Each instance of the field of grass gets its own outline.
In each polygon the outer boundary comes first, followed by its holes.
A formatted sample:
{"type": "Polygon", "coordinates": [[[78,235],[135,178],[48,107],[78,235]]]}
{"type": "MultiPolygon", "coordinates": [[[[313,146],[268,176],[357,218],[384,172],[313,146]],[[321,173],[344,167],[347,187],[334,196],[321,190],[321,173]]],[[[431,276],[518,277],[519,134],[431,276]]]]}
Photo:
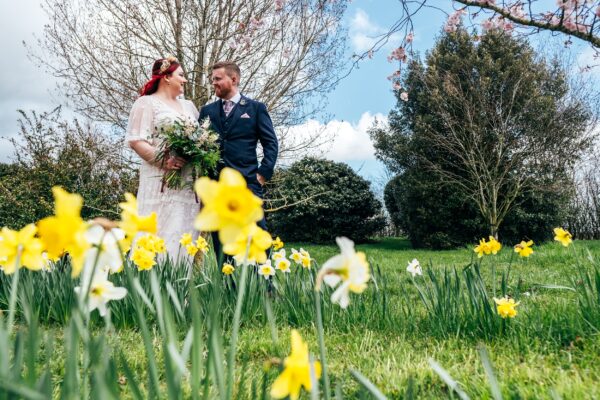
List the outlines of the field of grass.
{"type": "MultiPolygon", "coordinates": [[[[445,398],[452,395],[447,386],[433,370],[428,360],[433,358],[454,378],[471,398],[493,398],[478,347],[486,347],[504,399],[573,398],[600,398],[600,305],[598,271],[600,252],[600,242],[576,241],[568,248],[552,243],[534,247],[535,253],[527,259],[520,259],[508,245],[496,256],[486,256],[479,262],[470,248],[447,251],[412,250],[406,240],[391,238],[357,246],[357,250],[366,252],[374,277],[364,294],[353,294],[348,309],[343,310],[329,302],[330,289],[323,294],[323,319],[328,368],[332,386],[347,398],[371,398],[348,372],[352,368],[365,376],[389,398],[445,398]],[[494,289],[498,298],[506,294],[520,301],[515,319],[505,320],[496,315],[492,300],[494,289]],[[416,257],[423,267],[424,275],[412,278],[405,266],[416,257]]],[[[242,315],[236,365],[237,393],[243,398],[255,398],[263,385],[267,390],[279,372],[271,363],[289,353],[290,329],[298,329],[315,357],[319,358],[314,317],[314,269],[339,251],[336,245],[320,246],[301,243],[287,243],[286,250],[305,248],[316,262],[311,272],[295,266],[288,277],[278,272],[272,284],[250,271],[248,293],[242,315]],[[274,324],[269,323],[267,304],[273,311],[274,324]]],[[[70,309],[68,297],[74,283],[63,272],[59,278],[24,273],[22,284],[29,303],[39,303],[37,311],[46,337],[53,336],[54,349],[49,362],[56,396],[67,375],[69,352],[62,344],[68,342],[64,329],[70,309]]],[[[115,380],[119,381],[118,394],[125,398],[134,398],[122,372],[122,364],[127,363],[144,390],[148,377],[147,348],[135,318],[132,304],[126,299],[111,304],[114,328],[105,332],[105,322],[94,313],[90,324],[94,333],[105,340],[116,356],[115,380]]],[[[226,345],[229,339],[239,269],[232,277],[223,277],[223,291],[217,304],[210,288],[217,280],[215,271],[195,270],[203,327],[216,322],[211,307],[218,305],[218,319],[223,325],[222,336],[210,339],[226,345]]],[[[177,345],[182,347],[191,322],[185,288],[176,285],[184,276],[163,267],[159,275],[161,286],[170,281],[185,310],[175,313],[177,345]]],[[[162,359],[162,329],[148,313],[149,329],[157,359],[162,359]]],[[[9,283],[4,276],[0,285],[0,308],[6,309],[9,283]]],[[[161,389],[167,391],[167,369],[159,362],[158,373],[161,389]]],[[[140,271],[139,278],[145,288],[150,285],[140,271]]],[[[218,397],[217,390],[212,386],[208,397],[218,397]]],[[[187,382],[183,397],[188,397],[191,383],[187,382]]],[[[114,284],[127,286],[124,279],[114,284]]]]}

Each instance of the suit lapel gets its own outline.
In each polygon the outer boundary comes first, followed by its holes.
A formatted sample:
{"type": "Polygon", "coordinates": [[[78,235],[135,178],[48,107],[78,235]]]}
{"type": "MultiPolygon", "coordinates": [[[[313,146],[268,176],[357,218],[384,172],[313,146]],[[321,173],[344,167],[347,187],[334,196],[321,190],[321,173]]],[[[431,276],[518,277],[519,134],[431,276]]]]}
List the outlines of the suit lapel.
{"type": "Polygon", "coordinates": [[[243,96],[239,99],[241,100],[236,104],[231,112],[231,116],[230,117],[231,119],[230,124],[229,131],[228,133],[232,131],[235,125],[243,114],[245,113],[245,108],[248,103],[247,99],[243,96]]]}
{"type": "Polygon", "coordinates": [[[223,107],[222,100],[220,99],[214,103],[216,103],[216,110],[214,111],[216,115],[216,119],[218,126],[219,132],[222,136],[224,132],[223,131],[223,125],[222,116],[223,114],[222,109],[223,107]]]}

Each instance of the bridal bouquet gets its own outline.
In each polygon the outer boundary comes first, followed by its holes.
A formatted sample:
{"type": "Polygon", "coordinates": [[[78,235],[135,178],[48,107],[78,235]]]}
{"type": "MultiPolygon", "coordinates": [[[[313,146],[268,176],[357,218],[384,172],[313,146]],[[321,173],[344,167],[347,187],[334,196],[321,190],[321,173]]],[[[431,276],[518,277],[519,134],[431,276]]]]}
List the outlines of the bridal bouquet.
{"type": "Polygon", "coordinates": [[[220,158],[220,152],[218,140],[218,134],[210,129],[210,121],[208,117],[203,120],[201,125],[193,119],[185,119],[167,120],[157,123],[155,135],[159,140],[159,145],[156,157],[157,162],[164,163],[170,156],[176,156],[185,159],[187,163],[184,169],[166,171],[163,176],[163,184],[169,188],[178,189],[193,185],[193,181],[199,177],[214,174],[218,162],[220,158]],[[188,171],[191,166],[192,182],[189,182],[183,177],[184,171],[188,171]]]}

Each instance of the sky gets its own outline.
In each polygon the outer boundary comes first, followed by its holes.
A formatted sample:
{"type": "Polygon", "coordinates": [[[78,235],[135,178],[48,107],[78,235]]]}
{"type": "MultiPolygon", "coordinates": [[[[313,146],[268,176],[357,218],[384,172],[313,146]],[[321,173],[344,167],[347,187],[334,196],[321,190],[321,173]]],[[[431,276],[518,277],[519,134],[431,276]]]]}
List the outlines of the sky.
{"type": "MultiPolygon", "coordinates": [[[[314,129],[325,130],[326,134],[335,134],[335,140],[323,151],[326,158],[347,163],[361,175],[372,182],[380,182],[386,178],[383,165],[376,160],[373,147],[367,132],[375,121],[386,122],[389,111],[395,106],[396,101],[387,78],[398,66],[388,62],[386,58],[390,51],[399,45],[401,37],[393,36],[383,48],[371,58],[362,62],[327,96],[328,104],[321,117],[295,128],[299,133],[314,129]]],[[[0,45],[4,59],[4,73],[0,75],[0,156],[0,162],[9,161],[13,150],[6,138],[16,135],[18,128],[16,109],[48,111],[60,104],[60,99],[54,93],[53,89],[57,82],[29,60],[22,42],[33,43],[41,34],[46,18],[38,0],[10,1],[0,14],[0,45]]],[[[385,33],[401,14],[399,0],[353,0],[349,6],[343,22],[348,31],[348,59],[354,53],[361,53],[369,49],[377,37],[385,33]]],[[[432,47],[446,18],[443,12],[436,10],[424,10],[414,19],[415,35],[413,49],[423,54],[432,47]]],[[[576,47],[568,51],[573,51],[585,62],[591,58],[591,51],[585,47],[576,47]]],[[[543,36],[533,38],[538,42],[550,39],[543,36]]],[[[595,78],[600,78],[599,68],[593,73],[595,78]]],[[[559,44],[563,38],[549,40],[559,44]]]]}

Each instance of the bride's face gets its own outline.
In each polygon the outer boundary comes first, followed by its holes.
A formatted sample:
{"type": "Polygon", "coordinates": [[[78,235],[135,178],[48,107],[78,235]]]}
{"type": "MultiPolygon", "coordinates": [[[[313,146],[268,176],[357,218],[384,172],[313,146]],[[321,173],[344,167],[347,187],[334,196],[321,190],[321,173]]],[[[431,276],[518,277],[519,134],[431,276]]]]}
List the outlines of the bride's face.
{"type": "Polygon", "coordinates": [[[184,86],[187,81],[185,77],[183,69],[182,69],[180,65],[172,74],[169,80],[171,90],[176,91],[180,94],[184,94],[184,86]]]}

